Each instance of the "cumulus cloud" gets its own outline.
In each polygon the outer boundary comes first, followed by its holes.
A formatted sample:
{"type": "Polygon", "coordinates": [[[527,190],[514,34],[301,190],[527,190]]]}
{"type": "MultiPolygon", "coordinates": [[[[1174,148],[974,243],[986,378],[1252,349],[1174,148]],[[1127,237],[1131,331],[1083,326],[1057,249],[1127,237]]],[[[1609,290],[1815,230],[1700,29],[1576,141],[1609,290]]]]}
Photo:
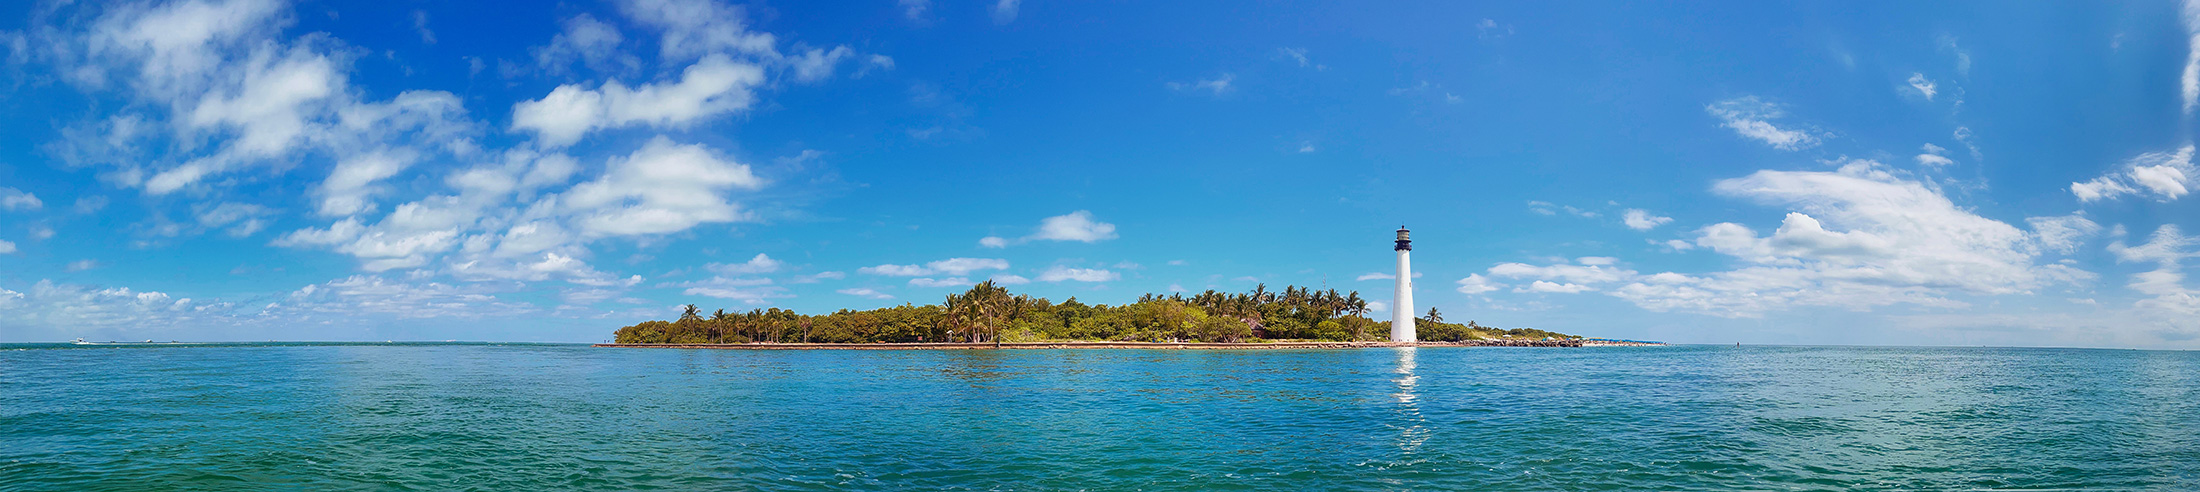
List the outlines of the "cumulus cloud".
{"type": "Polygon", "coordinates": [[[0,254],[12,254],[18,251],[15,243],[4,240],[0,240],[0,254]]]}
{"type": "MultiPolygon", "coordinates": [[[[1900,177],[1871,161],[1854,161],[1833,172],[1760,171],[1747,177],[1719,181],[1713,188],[1718,194],[1796,208],[1769,237],[1761,237],[1748,227],[1732,223],[1715,224],[1701,229],[1696,244],[1733,257],[1748,265],[1735,270],[1695,276],[1670,273],[1626,278],[1611,293],[1649,309],[1694,311],[1723,316],[1749,317],[1791,306],[1837,306],[1858,309],[1898,303],[1957,308],[1966,304],[1946,297],[1950,293],[2020,294],[2058,283],[2066,284],[2092,278],[2093,274],[2059,264],[2034,264],[2041,237],[1959,208],[1934,189],[1900,177]]],[[[1579,274],[1573,278],[1584,284],[1608,281],[1579,274]]]]}
{"type": "Polygon", "coordinates": [[[789,283],[796,283],[800,284],[815,283],[825,280],[836,280],[843,279],[847,276],[844,272],[834,271],[827,271],[814,274],[795,276],[789,283]]]}
{"type": "Polygon", "coordinates": [[[915,278],[910,280],[908,284],[913,287],[933,288],[948,287],[961,287],[973,285],[975,283],[964,277],[948,277],[939,279],[929,278],[915,278]]]}
{"type": "Polygon", "coordinates": [[[681,127],[706,118],[748,110],[755,101],[754,89],[765,81],[763,68],[754,64],[734,61],[725,55],[712,54],[683,70],[680,80],[630,87],[616,81],[605,82],[599,89],[590,90],[576,84],[561,85],[541,99],[520,102],[514,105],[512,130],[533,132],[543,144],[554,147],[573,144],[590,131],[640,125],[662,128],[681,127]]]}
{"type": "Polygon", "coordinates": [[[940,275],[964,276],[976,271],[985,270],[1006,270],[1010,264],[1004,259],[978,258],[950,258],[919,265],[903,265],[889,264],[860,268],[857,272],[870,275],[895,276],[917,276],[940,275]]]}
{"type": "Polygon", "coordinates": [[[1671,217],[1656,216],[1643,209],[1627,209],[1623,216],[1623,222],[1628,228],[1640,231],[1646,231],[1673,221],[1671,217]]]}
{"type": "MultiPolygon", "coordinates": [[[[2036,262],[2042,251],[2070,251],[2100,227],[2079,216],[2033,218],[2030,232],[1961,209],[1934,188],[1899,175],[1874,161],[1850,161],[1834,172],[1764,171],[1715,183],[1713,191],[1721,195],[1791,208],[1776,230],[1767,236],[1739,223],[1718,223],[1696,230],[1694,243],[1672,243],[1673,250],[1702,247],[1731,257],[1741,265],[1731,270],[1692,275],[1670,272],[1643,274],[1617,265],[1616,258],[1588,257],[1547,265],[1505,262],[1488,269],[1489,277],[1525,280],[1513,291],[1528,293],[1580,293],[1600,291],[1653,311],[1686,311],[1726,317],[1759,317],[1768,312],[1802,306],[1828,306],[1862,310],[1895,303],[1950,308],[1968,306],[1951,295],[2029,294],[2053,285],[2074,285],[2096,276],[2065,264],[2036,262]]],[[[1462,279],[1462,292],[1495,290],[1489,283],[1462,279]]]]}
{"type": "Polygon", "coordinates": [[[369,200],[370,196],[377,191],[374,186],[377,182],[394,176],[413,163],[416,157],[409,151],[394,151],[386,149],[350,157],[338,162],[335,169],[322,184],[319,191],[322,196],[318,209],[319,214],[326,216],[345,216],[372,210],[373,205],[369,200]]]}
{"type": "Polygon", "coordinates": [[[1515,289],[1516,292],[1543,293],[1558,293],[1571,294],[1594,290],[1590,287],[1583,285],[1568,283],[1559,283],[1537,280],[1524,287],[1515,289]]]}
{"type": "Polygon", "coordinates": [[[2200,316],[2200,290],[2185,286],[2181,263],[2182,259],[2200,257],[2200,252],[2188,249],[2200,241],[2181,234],[2181,229],[2173,224],[2166,224],[2159,227],[2145,244],[2133,247],[2118,241],[2108,249],[2117,256],[2119,262],[2152,262],[2157,264],[2157,269],[2134,275],[2128,287],[2134,291],[2153,297],[2135,302],[2134,307],[2179,317],[2187,329],[2193,328],[2192,316],[2200,316]]]}
{"type": "Polygon", "coordinates": [[[737,53],[764,56],[776,56],[776,38],[773,34],[749,31],[743,8],[709,0],[623,0],[619,2],[620,11],[638,24],[652,28],[662,33],[659,40],[660,56],[667,61],[691,60],[717,53],[737,53]]]}
{"type": "Polygon", "coordinates": [[[1745,96],[1714,103],[1705,107],[1706,111],[1722,121],[1722,126],[1733,130],[1745,137],[1761,141],[1780,150],[1796,150],[1813,146],[1818,143],[1818,138],[1800,130],[1782,129],[1769,121],[1784,117],[1785,113],[1779,106],[1754,96],[1745,96]]]}
{"type": "Polygon", "coordinates": [[[566,73],[572,64],[577,63],[594,71],[610,73],[625,73],[639,70],[641,60],[619,49],[626,40],[616,27],[587,14],[581,14],[563,21],[561,32],[553,37],[548,45],[531,49],[531,54],[539,67],[552,73],[566,73]]]}
{"type": "Polygon", "coordinates": [[[760,253],[746,262],[729,264],[723,263],[714,263],[706,265],[706,269],[718,274],[730,276],[763,274],[775,272],[784,267],[785,263],[771,258],[764,254],[760,253]]]}
{"type": "Polygon", "coordinates": [[[1937,93],[1937,87],[1935,83],[1927,78],[1921,73],[1915,73],[1905,81],[1910,87],[1930,102],[1937,93]]]}
{"type": "MultiPolygon", "coordinates": [[[[804,82],[816,82],[830,77],[841,61],[855,57],[854,51],[844,45],[830,49],[814,48],[803,51],[791,57],[789,61],[796,80],[804,82]]],[[[891,58],[883,63],[887,66],[891,66],[891,58]]]]}
{"type": "Polygon", "coordinates": [[[2126,195],[2151,195],[2159,201],[2172,201],[2190,192],[2194,179],[2200,178],[2200,170],[2193,165],[2194,146],[2187,145],[2173,152],[2157,152],[2141,154],[2123,163],[2122,168],[2090,181],[2071,183],[2070,190],[2082,203],[2113,199],[2126,195]]]}
{"type": "Polygon", "coordinates": [[[992,8],[992,18],[996,24],[1007,24],[1012,22],[1018,17],[1019,13],[1021,0],[997,0],[992,8]]]}
{"type": "Polygon", "coordinates": [[[2100,232],[2103,227],[2081,215],[2074,214],[2065,216],[2041,217],[2032,217],[2027,219],[2027,223],[2031,226],[2035,240],[2043,249],[2064,254],[2074,253],[2084,240],[2100,232]]]}
{"type": "Polygon", "coordinates": [[[603,176],[596,180],[575,185],[560,197],[565,208],[576,213],[575,222],[581,232],[593,236],[660,234],[685,230],[700,224],[730,222],[747,219],[747,214],[726,194],[733,189],[754,190],[764,183],[751,172],[749,166],[721,158],[714,151],[698,144],[680,145],[660,135],[629,156],[612,160],[603,176]]]}
{"type": "Polygon", "coordinates": [[[1930,168],[1935,168],[1942,167],[1954,164],[1953,160],[1944,156],[1948,150],[1939,146],[1929,143],[1923,145],[1921,153],[1915,156],[1916,162],[1923,166],[1930,168]]]}
{"type": "Polygon", "coordinates": [[[1012,244],[1017,244],[1035,240],[1058,241],[1072,241],[1089,243],[1118,238],[1115,224],[1096,221],[1090,211],[1080,210],[1069,214],[1045,218],[1033,234],[1021,238],[1011,239],[995,236],[989,236],[979,239],[980,246],[990,248],[1004,248],[1012,244]]]}
{"type": "Polygon", "coordinates": [[[197,224],[210,229],[222,229],[231,237],[245,237],[253,235],[267,226],[276,211],[264,206],[247,203],[226,202],[209,206],[201,205],[194,214],[197,224]]]}
{"type": "Polygon", "coordinates": [[[1456,282],[1460,285],[1457,290],[1462,293],[1470,295],[1480,295],[1502,289],[1505,285],[1497,283],[1486,277],[1479,274],[1472,274],[1456,282]]]}
{"type": "Polygon", "coordinates": [[[721,276],[716,276],[706,280],[673,284],[674,286],[685,287],[683,294],[741,301],[751,305],[769,305],[773,299],[794,297],[783,288],[775,285],[771,280],[763,278],[741,278],[721,276]]]}
{"type": "Polygon", "coordinates": [[[34,195],[14,188],[0,187],[0,209],[5,209],[11,211],[36,210],[43,206],[43,202],[34,195]]]}
{"type": "Polygon", "coordinates": [[[1073,268],[1057,265],[1042,272],[1036,279],[1040,281],[1051,282],[1071,281],[1088,282],[1102,282],[1118,280],[1121,276],[1115,272],[1103,269],[1093,269],[1073,268]]]}
{"type": "Polygon", "coordinates": [[[868,288],[850,288],[846,289],[840,289],[835,292],[842,294],[881,300],[893,299],[894,296],[868,288]]]}

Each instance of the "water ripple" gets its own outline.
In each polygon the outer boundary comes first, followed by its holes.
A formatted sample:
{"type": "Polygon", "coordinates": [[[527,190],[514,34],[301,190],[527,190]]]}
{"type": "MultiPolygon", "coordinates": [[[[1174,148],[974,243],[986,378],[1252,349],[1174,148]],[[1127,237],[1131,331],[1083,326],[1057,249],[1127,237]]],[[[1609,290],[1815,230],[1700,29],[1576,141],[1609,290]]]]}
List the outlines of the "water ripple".
{"type": "Polygon", "coordinates": [[[0,490],[172,490],[851,489],[1058,490],[1486,489],[1491,490],[2200,489],[2200,353],[2101,350],[1734,347],[1208,351],[735,351],[599,349],[556,345],[281,344],[79,350],[11,344],[0,349],[0,490]]]}

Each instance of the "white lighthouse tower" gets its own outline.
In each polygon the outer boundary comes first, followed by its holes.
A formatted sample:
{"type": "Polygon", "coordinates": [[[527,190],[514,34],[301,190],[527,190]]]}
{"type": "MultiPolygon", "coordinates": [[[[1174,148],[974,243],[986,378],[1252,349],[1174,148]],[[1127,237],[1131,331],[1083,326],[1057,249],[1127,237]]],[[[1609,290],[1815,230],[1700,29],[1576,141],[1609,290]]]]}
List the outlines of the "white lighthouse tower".
{"type": "Polygon", "coordinates": [[[1397,231],[1394,250],[1397,256],[1397,272],[1394,305],[1392,306],[1393,318],[1391,342],[1417,342],[1415,324],[1410,261],[1411,243],[1408,230],[1402,227],[1397,231]]]}

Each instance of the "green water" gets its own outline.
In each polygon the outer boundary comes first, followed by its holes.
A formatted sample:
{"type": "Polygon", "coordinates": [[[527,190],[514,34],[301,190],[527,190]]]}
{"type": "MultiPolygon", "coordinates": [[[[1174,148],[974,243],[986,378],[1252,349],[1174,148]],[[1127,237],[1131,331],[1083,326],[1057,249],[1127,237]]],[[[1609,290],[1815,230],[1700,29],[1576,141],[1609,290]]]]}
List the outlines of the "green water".
{"type": "Polygon", "coordinates": [[[234,345],[104,348],[0,344],[0,490],[427,490],[694,489],[1307,490],[1473,489],[1494,490],[2200,489],[2200,353],[2159,351],[1706,346],[1563,349],[1458,348],[1235,351],[735,351],[595,348],[557,345],[234,345]]]}

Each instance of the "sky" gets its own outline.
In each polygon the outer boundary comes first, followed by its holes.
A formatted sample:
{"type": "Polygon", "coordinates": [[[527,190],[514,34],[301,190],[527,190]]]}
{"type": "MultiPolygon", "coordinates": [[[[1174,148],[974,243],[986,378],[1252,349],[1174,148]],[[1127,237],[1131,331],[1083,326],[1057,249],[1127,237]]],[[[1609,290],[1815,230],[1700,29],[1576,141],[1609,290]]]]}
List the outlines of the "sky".
{"type": "Polygon", "coordinates": [[[2200,349],[2200,217],[2193,139],[2200,96],[2200,4],[2164,2],[1756,2],[1701,6],[1650,2],[1204,2],[579,0],[540,2],[194,0],[143,2],[12,2],[0,7],[0,265],[0,340],[394,340],[605,341],[617,326],[677,316],[678,306],[823,312],[933,302],[987,278],[1042,298],[1118,304],[1145,294],[1301,286],[1361,291],[1388,320],[1397,226],[1413,229],[1416,307],[1441,309],[1447,321],[1687,343],[2045,346],[2200,349]]]}

